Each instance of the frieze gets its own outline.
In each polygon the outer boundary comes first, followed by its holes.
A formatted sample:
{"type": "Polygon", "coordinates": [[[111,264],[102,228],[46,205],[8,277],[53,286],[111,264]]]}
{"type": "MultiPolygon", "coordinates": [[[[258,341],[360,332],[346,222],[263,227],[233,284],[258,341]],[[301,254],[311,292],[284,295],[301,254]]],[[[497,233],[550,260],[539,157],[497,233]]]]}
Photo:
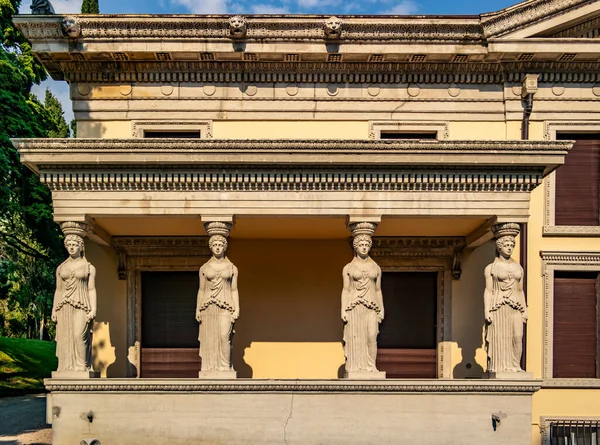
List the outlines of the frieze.
{"type": "MultiPolygon", "coordinates": [[[[151,250],[151,251],[162,250],[172,251],[178,255],[182,255],[182,249],[196,251],[198,255],[209,255],[208,240],[207,236],[158,237],[132,237],[116,236],[112,238],[112,247],[126,252],[128,256],[142,255],[151,250]]],[[[199,227],[201,225],[200,219],[198,220],[199,227]]]]}
{"type": "Polygon", "coordinates": [[[572,10],[590,3],[590,0],[532,0],[534,1],[524,2],[513,7],[497,12],[481,15],[481,21],[486,38],[497,37],[511,32],[524,27],[532,25],[541,21],[549,20],[552,16],[564,14],[572,10]]]}
{"type": "Polygon", "coordinates": [[[278,393],[442,393],[483,394],[498,393],[531,394],[539,390],[542,382],[536,381],[518,383],[514,382],[492,383],[450,383],[433,380],[429,382],[392,383],[380,384],[369,382],[357,384],[349,384],[329,382],[317,383],[311,383],[299,381],[262,382],[258,381],[254,383],[181,383],[177,382],[163,383],[139,379],[128,382],[122,380],[117,382],[114,378],[110,383],[88,383],[60,382],[56,380],[48,379],[44,381],[46,389],[51,392],[140,392],[211,393],[259,393],[263,392],[278,393]]]}
{"type": "Polygon", "coordinates": [[[528,192],[540,185],[543,179],[542,173],[532,174],[501,172],[430,172],[424,171],[378,172],[308,172],[242,171],[236,169],[232,174],[221,171],[183,172],[168,173],[163,171],[147,172],[118,171],[108,172],[41,172],[40,178],[52,191],[437,191],[500,192],[515,191],[528,192]]]}
{"type": "Polygon", "coordinates": [[[453,258],[455,252],[463,250],[466,246],[466,241],[464,237],[374,237],[371,256],[403,256],[412,257],[416,256],[433,257],[444,257],[453,258]]]}

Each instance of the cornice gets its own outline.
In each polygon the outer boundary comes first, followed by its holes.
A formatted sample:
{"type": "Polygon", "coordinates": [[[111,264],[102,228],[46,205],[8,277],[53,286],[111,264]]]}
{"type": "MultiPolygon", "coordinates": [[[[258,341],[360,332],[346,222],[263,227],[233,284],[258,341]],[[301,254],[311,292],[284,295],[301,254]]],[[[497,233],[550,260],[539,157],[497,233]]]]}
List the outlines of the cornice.
{"type": "Polygon", "coordinates": [[[378,381],[342,381],[338,380],[320,381],[286,380],[219,381],[206,382],[190,379],[102,379],[85,381],[46,379],[44,383],[47,390],[51,392],[82,392],[141,393],[156,392],[179,393],[333,393],[416,393],[501,394],[532,394],[540,389],[542,382],[537,380],[527,381],[480,382],[453,380],[388,380],[384,382],[378,381]]]}
{"type": "MultiPolygon", "coordinates": [[[[22,162],[36,172],[51,173],[55,166],[70,165],[85,169],[94,164],[96,170],[106,169],[110,166],[133,166],[150,168],[172,166],[178,166],[178,173],[186,173],[190,170],[181,171],[181,165],[188,169],[207,168],[217,165],[239,168],[243,166],[294,166],[300,170],[301,166],[319,167],[345,166],[376,166],[384,172],[386,166],[435,166],[438,170],[459,172],[465,168],[476,168],[478,172],[485,173],[487,168],[502,169],[516,180],[515,172],[523,176],[516,184],[539,183],[540,177],[552,171],[561,164],[572,145],[572,141],[483,141],[415,140],[232,140],[207,139],[14,139],[13,143],[20,153],[22,162]]],[[[485,179],[474,177],[474,184],[486,183],[485,179]]],[[[97,176],[89,182],[99,182],[97,176]]],[[[501,184],[504,179],[498,179],[496,183],[501,184]]],[[[490,174],[499,172],[488,170],[490,174]]]]}
{"type": "MultiPolygon", "coordinates": [[[[81,31],[77,39],[81,42],[110,39],[124,39],[130,41],[159,39],[229,41],[236,40],[230,35],[229,22],[230,16],[218,15],[69,15],[79,24],[81,31]]],[[[478,18],[444,17],[425,18],[419,17],[408,18],[379,16],[346,16],[343,20],[341,40],[347,42],[355,41],[364,42],[407,41],[444,41],[448,42],[479,41],[483,38],[482,29],[478,18]]],[[[251,15],[246,17],[246,32],[243,41],[326,41],[324,24],[328,16],[274,15],[251,15]]],[[[14,22],[28,40],[52,38],[69,40],[62,30],[62,22],[67,16],[30,16],[23,15],[14,17],[14,22]]]]}
{"type": "Polygon", "coordinates": [[[445,152],[488,152],[492,151],[507,152],[560,152],[565,154],[573,145],[573,141],[542,141],[502,140],[498,141],[486,140],[330,140],[291,140],[287,139],[279,140],[272,139],[258,140],[196,139],[155,139],[151,138],[117,139],[98,139],[38,138],[36,139],[13,139],[13,144],[19,151],[30,150],[61,152],[72,151],[80,153],[102,151],[100,152],[137,151],[149,152],[158,151],[166,151],[170,152],[219,151],[227,150],[243,152],[253,151],[257,152],[288,151],[297,152],[310,151],[314,152],[331,151],[351,152],[356,151],[410,151],[445,152]]]}
{"type": "Polygon", "coordinates": [[[570,252],[566,251],[540,251],[540,256],[545,264],[546,266],[559,265],[575,265],[573,266],[582,265],[580,266],[591,265],[600,266],[600,252],[590,252],[574,251],[570,252]]]}
{"type": "Polygon", "coordinates": [[[521,28],[532,25],[541,21],[549,20],[552,17],[561,15],[595,1],[596,0],[530,0],[518,4],[500,11],[481,15],[481,23],[486,38],[499,37],[521,28]]]}

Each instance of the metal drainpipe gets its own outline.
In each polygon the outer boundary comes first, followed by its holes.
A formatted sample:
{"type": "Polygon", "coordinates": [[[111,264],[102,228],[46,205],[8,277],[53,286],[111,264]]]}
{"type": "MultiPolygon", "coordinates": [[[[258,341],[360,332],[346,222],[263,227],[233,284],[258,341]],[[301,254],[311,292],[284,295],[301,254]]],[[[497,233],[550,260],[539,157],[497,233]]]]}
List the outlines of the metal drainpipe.
{"type": "Polygon", "coordinates": [[[521,136],[522,140],[529,140],[529,119],[532,112],[533,106],[533,99],[534,93],[528,93],[525,98],[524,111],[522,123],[522,134],[521,136]]]}
{"type": "MultiPolygon", "coordinates": [[[[527,224],[523,224],[522,227],[520,241],[520,262],[524,272],[523,277],[523,287],[525,291],[525,300],[527,303],[527,281],[528,263],[527,259],[528,253],[528,228],[527,224]]],[[[529,122],[533,107],[533,93],[528,93],[525,98],[524,111],[522,123],[522,132],[521,136],[522,140],[529,140],[529,122]]],[[[523,329],[522,350],[521,365],[522,369],[526,370],[527,344],[527,324],[525,324],[523,329]]]]}

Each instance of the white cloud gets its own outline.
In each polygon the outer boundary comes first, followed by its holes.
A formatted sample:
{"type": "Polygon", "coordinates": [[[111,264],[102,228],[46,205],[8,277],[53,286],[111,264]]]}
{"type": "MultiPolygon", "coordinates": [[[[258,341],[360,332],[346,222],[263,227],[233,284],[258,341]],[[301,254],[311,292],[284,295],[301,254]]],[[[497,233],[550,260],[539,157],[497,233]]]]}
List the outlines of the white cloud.
{"type": "MultiPolygon", "coordinates": [[[[74,13],[72,14],[80,13],[81,10],[82,0],[51,0],[51,4],[53,5],[54,9],[57,14],[67,14],[74,13]]],[[[31,7],[31,0],[24,0],[21,4],[19,11],[20,14],[30,14],[31,12],[30,5],[31,7]]]]}
{"type": "Polygon", "coordinates": [[[418,5],[414,1],[410,0],[404,0],[399,3],[386,11],[382,12],[382,14],[389,15],[409,15],[414,14],[418,12],[418,5]]]}
{"type": "Polygon", "coordinates": [[[188,9],[190,13],[197,14],[225,14],[229,12],[229,6],[227,0],[171,0],[171,3],[182,6],[188,9]]]}
{"type": "Polygon", "coordinates": [[[72,102],[70,98],[69,84],[64,81],[56,81],[49,78],[45,81],[32,87],[32,91],[38,98],[42,102],[44,102],[46,88],[49,88],[53,94],[61,103],[66,121],[68,125],[74,116],[72,102]]]}
{"type": "Polygon", "coordinates": [[[266,4],[251,5],[251,12],[254,14],[291,14],[288,8],[282,7],[266,4]]]}

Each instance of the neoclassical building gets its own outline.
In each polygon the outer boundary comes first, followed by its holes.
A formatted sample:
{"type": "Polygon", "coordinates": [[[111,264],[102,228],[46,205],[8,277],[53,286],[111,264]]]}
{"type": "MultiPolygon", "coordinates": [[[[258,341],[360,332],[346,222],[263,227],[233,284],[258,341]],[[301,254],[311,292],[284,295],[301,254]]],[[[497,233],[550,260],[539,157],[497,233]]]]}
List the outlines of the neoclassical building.
{"type": "Polygon", "coordinates": [[[93,328],[93,365],[101,378],[54,378],[46,381],[54,443],[272,443],[567,444],[598,443],[600,414],[599,321],[600,219],[600,0],[529,0],[501,11],[474,16],[277,16],[21,15],[14,19],[53,79],[69,82],[79,138],[14,140],[23,161],[52,191],[56,222],[85,236],[85,255],[96,271],[97,311],[93,328]],[[234,326],[232,361],[238,378],[201,379],[196,312],[200,267],[211,258],[206,227],[227,227],[227,256],[239,271],[239,317],[234,326]],[[376,368],[387,378],[346,379],[341,311],[342,270],[353,259],[352,227],[373,227],[370,256],[379,265],[385,316],[378,327],[376,368]],[[488,374],[487,265],[495,262],[496,238],[509,229],[518,234],[511,257],[526,299],[521,366],[526,372],[488,374]]]}

